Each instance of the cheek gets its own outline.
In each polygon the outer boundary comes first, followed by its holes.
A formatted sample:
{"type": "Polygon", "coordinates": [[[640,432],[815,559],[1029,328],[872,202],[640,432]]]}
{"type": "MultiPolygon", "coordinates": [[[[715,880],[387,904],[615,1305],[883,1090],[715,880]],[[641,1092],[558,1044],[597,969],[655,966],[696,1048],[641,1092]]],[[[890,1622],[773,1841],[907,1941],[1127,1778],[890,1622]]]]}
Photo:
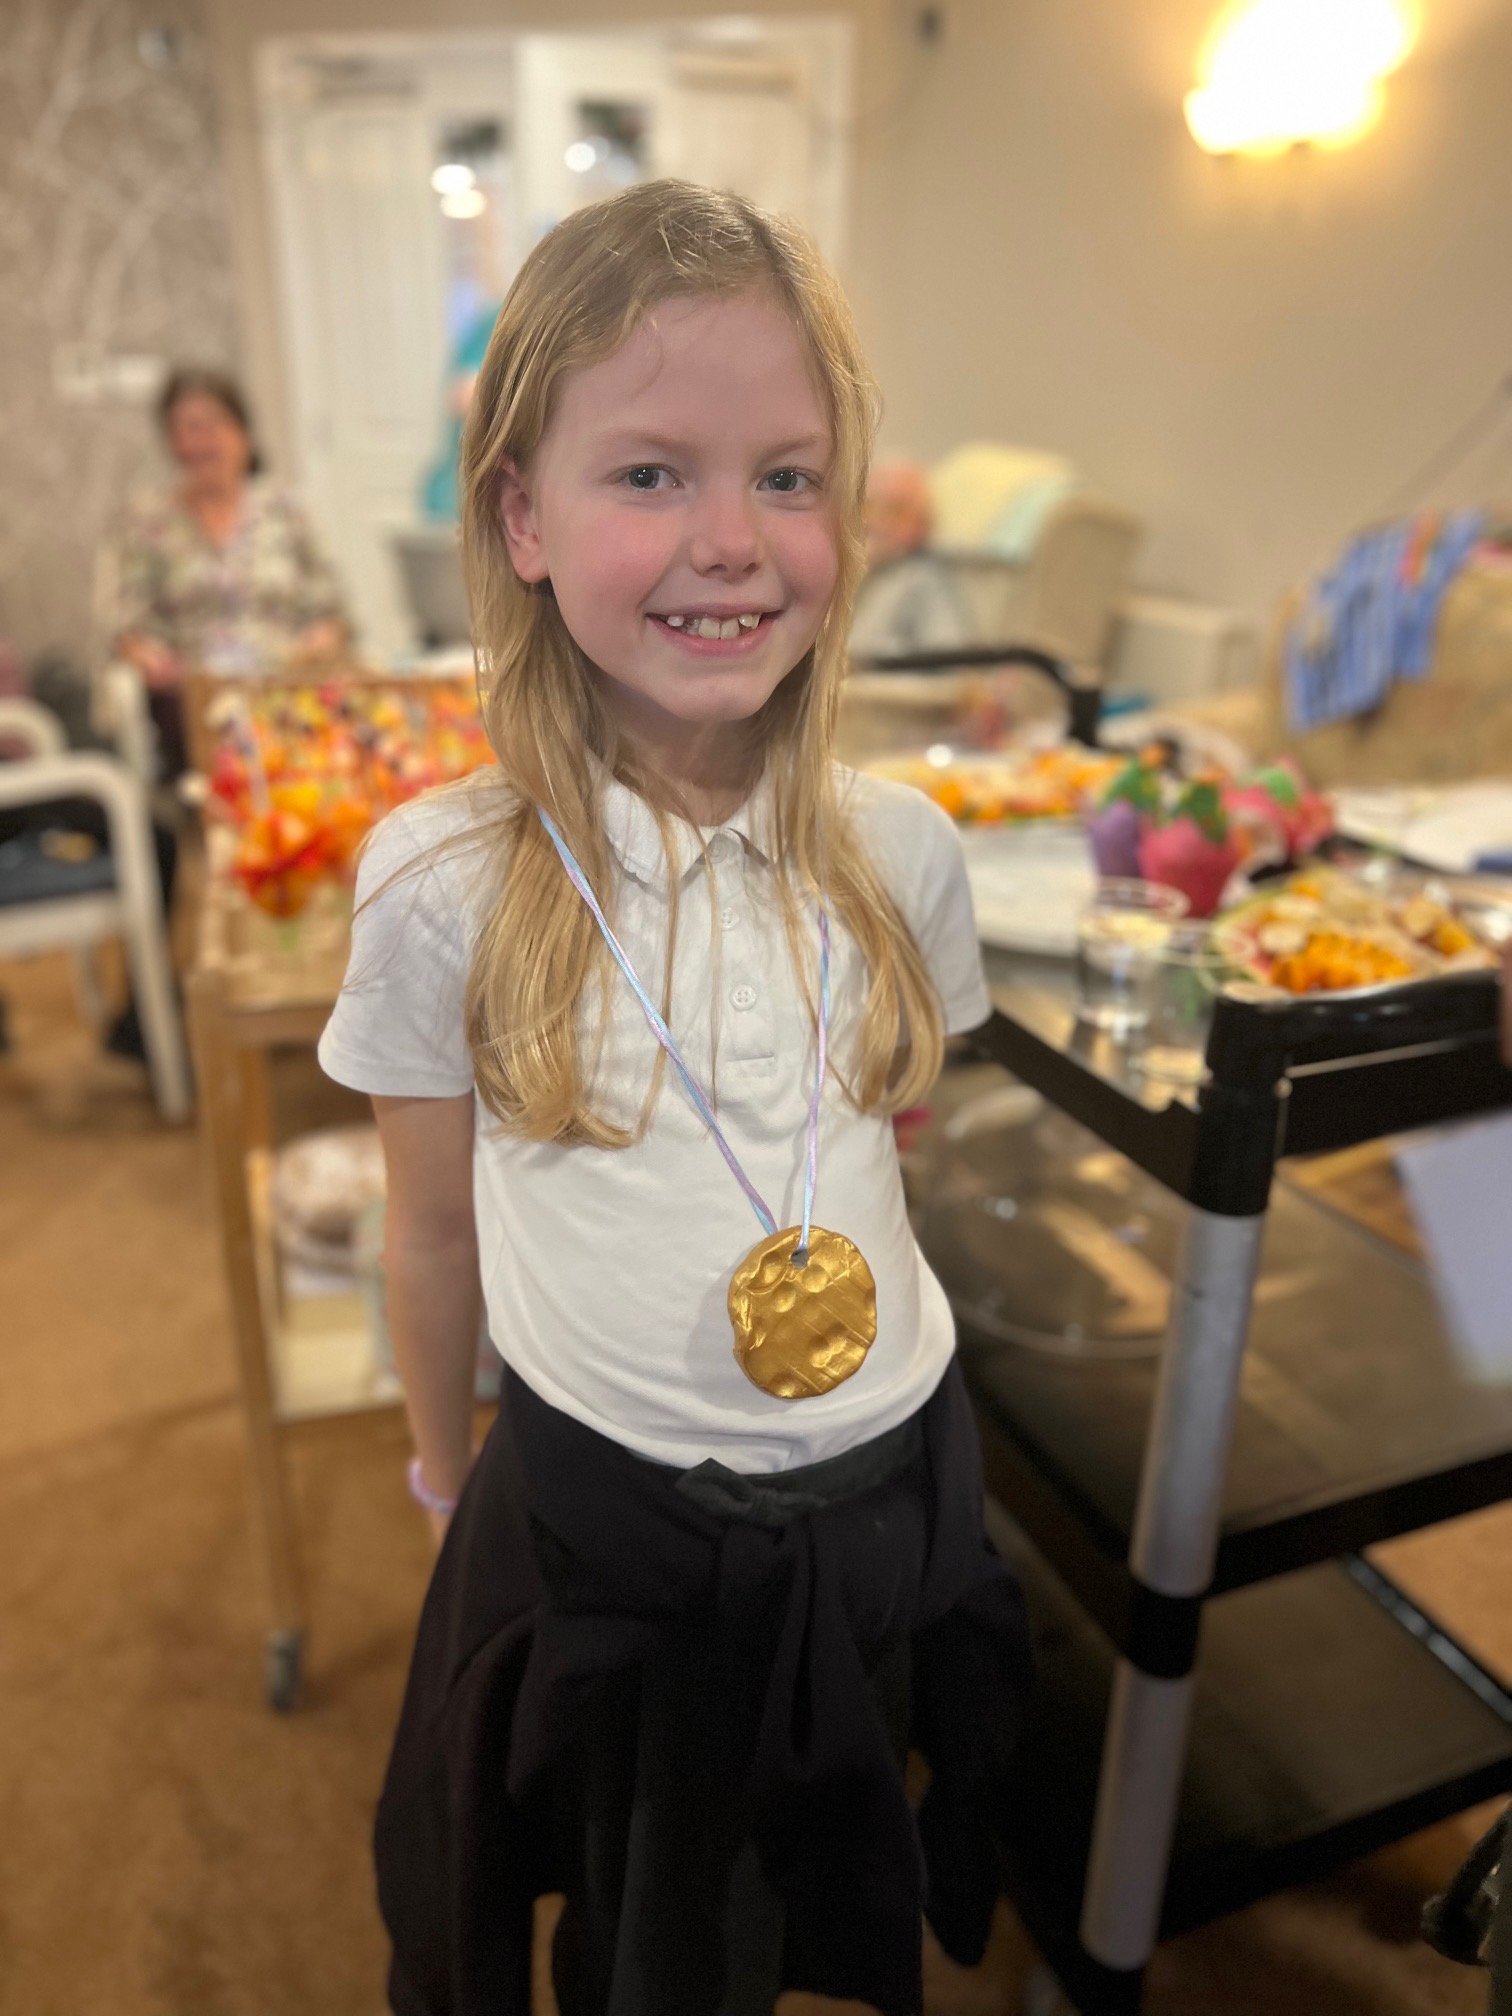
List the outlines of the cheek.
{"type": "Polygon", "coordinates": [[[836,531],[829,518],[817,513],[784,520],[772,538],[772,547],[780,569],[790,589],[807,604],[827,605],[834,593],[839,571],[839,555],[836,531]]]}
{"type": "Polygon", "coordinates": [[[577,513],[565,539],[546,541],[553,579],[560,597],[563,592],[593,597],[602,609],[639,603],[649,596],[666,571],[677,551],[677,530],[670,518],[606,507],[585,509],[577,513]]]}

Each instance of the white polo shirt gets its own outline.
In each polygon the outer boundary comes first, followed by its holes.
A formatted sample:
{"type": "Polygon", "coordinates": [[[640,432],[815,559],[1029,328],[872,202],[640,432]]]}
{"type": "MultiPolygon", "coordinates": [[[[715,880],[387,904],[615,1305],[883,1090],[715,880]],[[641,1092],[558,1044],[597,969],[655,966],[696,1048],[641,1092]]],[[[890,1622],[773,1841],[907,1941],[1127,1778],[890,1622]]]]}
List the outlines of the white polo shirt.
{"type": "MultiPolygon", "coordinates": [[[[726,1297],[732,1271],[764,1232],[669,1065],[645,1137],[621,1151],[510,1138],[478,1101],[473,1193],[490,1334],[503,1357],[544,1400],[652,1460],[688,1468],[711,1456],[742,1473],[774,1472],[828,1458],[885,1432],[924,1405],[945,1370],[955,1341],[947,1301],[911,1235],[890,1120],[854,1111],[832,1072],[821,1111],[815,1221],[857,1244],[877,1281],[878,1337],[858,1372],[825,1396],[789,1401],[771,1397],[748,1380],[735,1361],[726,1297]]],[[[680,901],[669,1024],[693,1076],[712,1096],[728,1141],[781,1226],[799,1223],[815,1043],[776,905],[761,792],[727,823],[704,834],[715,888],[709,891],[693,828],[676,827],[680,901]]],[[[362,857],[349,974],[318,1051],[329,1076],[367,1094],[455,1097],[475,1088],[462,1008],[479,917],[498,888],[499,863],[477,844],[439,855],[434,850],[507,802],[495,773],[482,773],[464,793],[430,794],[385,819],[362,857]]],[[[989,1013],[961,847],[949,819],[920,793],[902,785],[841,771],[839,788],[874,864],[914,932],[954,1034],[978,1025],[989,1013]]],[[[621,876],[608,915],[652,998],[661,1001],[668,915],[667,866],[656,824],[642,800],[610,781],[603,809],[621,876]]],[[[598,1108],[630,1128],[640,1114],[659,1050],[627,982],[612,969],[607,1029],[593,1090],[598,1108]]],[[[863,996],[864,966],[855,942],[833,927],[831,1054],[845,1069],[863,996]]],[[[586,1044],[594,1042],[599,1006],[595,989],[584,1003],[586,1044]]],[[[817,919],[808,969],[817,972],[817,919]]]]}

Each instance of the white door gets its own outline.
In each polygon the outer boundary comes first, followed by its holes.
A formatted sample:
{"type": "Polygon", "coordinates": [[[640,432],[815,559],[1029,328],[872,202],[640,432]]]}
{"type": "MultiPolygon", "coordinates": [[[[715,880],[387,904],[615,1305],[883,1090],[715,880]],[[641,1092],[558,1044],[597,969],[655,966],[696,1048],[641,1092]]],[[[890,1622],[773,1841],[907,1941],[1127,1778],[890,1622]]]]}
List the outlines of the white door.
{"type": "Polygon", "coordinates": [[[659,153],[670,77],[661,36],[632,30],[621,33],[526,34],[517,45],[518,108],[516,170],[523,242],[532,245],[572,211],[612,193],[615,186],[667,172],[659,153]],[[612,158],[595,128],[595,111],[605,113],[630,139],[612,158]],[[588,146],[591,155],[578,166],[575,148],[588,146]]]}
{"type": "Polygon", "coordinates": [[[831,259],[841,258],[852,47],[850,24],[836,19],[728,18],[713,16],[673,27],[519,37],[517,61],[519,117],[517,169],[523,242],[532,243],[572,210],[610,192],[615,181],[669,175],[731,191],[807,225],[831,259]]]}
{"type": "Polygon", "coordinates": [[[313,100],[284,125],[279,192],[302,488],[322,538],[340,569],[368,651],[389,653],[409,645],[409,627],[389,542],[393,526],[414,522],[416,482],[434,445],[445,356],[444,306],[426,130],[414,91],[313,100]]]}
{"type": "MultiPolygon", "coordinates": [[[[446,136],[469,123],[507,130],[512,92],[512,37],[370,37],[369,47],[298,37],[269,48],[260,79],[265,155],[273,197],[299,466],[296,475],[322,537],[342,571],[367,655],[386,659],[414,649],[416,632],[393,547],[394,533],[420,523],[422,488],[446,442],[449,355],[457,332],[448,328],[448,307],[456,308],[455,224],[444,217],[431,179],[446,150],[446,136]]],[[[491,291],[501,293],[510,273],[492,276],[491,291]]]]}
{"type": "Polygon", "coordinates": [[[813,158],[817,112],[808,95],[806,78],[797,62],[758,52],[739,55],[681,53],[675,58],[664,150],[668,172],[736,193],[763,208],[815,226],[817,206],[813,158]]]}

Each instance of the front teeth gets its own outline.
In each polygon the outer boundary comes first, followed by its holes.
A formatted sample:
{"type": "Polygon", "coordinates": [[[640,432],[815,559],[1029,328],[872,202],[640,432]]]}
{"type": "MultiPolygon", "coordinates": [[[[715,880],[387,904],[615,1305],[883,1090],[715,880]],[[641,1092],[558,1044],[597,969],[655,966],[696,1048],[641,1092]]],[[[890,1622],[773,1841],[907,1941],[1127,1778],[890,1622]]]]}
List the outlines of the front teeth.
{"type": "Polygon", "coordinates": [[[688,634],[711,640],[732,640],[744,631],[752,630],[760,624],[760,612],[744,614],[736,618],[722,620],[712,616],[696,617],[669,614],[664,620],[670,628],[686,630],[688,634]]]}

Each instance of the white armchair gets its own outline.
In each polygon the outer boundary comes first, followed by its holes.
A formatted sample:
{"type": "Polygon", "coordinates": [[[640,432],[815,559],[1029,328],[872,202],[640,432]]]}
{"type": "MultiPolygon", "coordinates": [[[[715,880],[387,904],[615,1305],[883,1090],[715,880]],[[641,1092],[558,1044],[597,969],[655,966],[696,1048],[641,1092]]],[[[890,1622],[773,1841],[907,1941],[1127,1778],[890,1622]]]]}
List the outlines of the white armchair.
{"type": "Polygon", "coordinates": [[[95,733],[105,738],[145,794],[150,794],[157,779],[157,738],[142,677],[133,665],[111,655],[120,560],[113,544],[107,540],[96,557],[93,582],[93,609],[97,651],[90,720],[95,733]]]}
{"type": "Polygon", "coordinates": [[[144,681],[134,666],[120,659],[106,664],[95,676],[91,725],[113,745],[118,758],[144,793],[151,792],[157,777],[157,737],[148,705],[144,681]]]}
{"type": "Polygon", "coordinates": [[[192,1106],[187,1056],[172,981],[158,873],[144,791],[122,763],[97,754],[66,754],[58,722],[42,708],[24,700],[0,700],[0,741],[23,744],[32,753],[0,764],[0,808],[23,808],[66,798],[90,799],[103,809],[110,841],[109,854],[81,863],[54,861],[14,841],[17,859],[0,867],[0,958],[25,958],[56,949],[84,953],[106,938],[123,939],[156,1101],[164,1120],[186,1120],[192,1106]]]}
{"type": "Polygon", "coordinates": [[[939,547],[935,549],[950,566],[969,609],[972,641],[991,642],[1012,641],[1036,647],[1084,671],[1101,673],[1106,663],[1117,613],[1142,527],[1139,518],[1119,505],[1089,492],[1074,491],[1051,508],[1027,558],[1018,562],[986,552],[939,547]]]}
{"type": "MultiPolygon", "coordinates": [[[[868,605],[863,584],[841,721],[842,753],[853,763],[926,742],[952,740],[970,696],[981,689],[981,675],[948,668],[948,654],[960,650],[957,667],[991,667],[993,647],[1018,646],[1058,662],[1081,690],[1104,686],[1116,621],[1142,527],[1135,514],[1083,487],[1064,458],[992,443],[974,443],[953,451],[926,473],[935,518],[930,546],[877,572],[873,587],[884,588],[888,574],[928,568],[929,614],[942,634],[912,642],[886,636],[905,629],[888,603],[868,605]],[[900,671],[896,661],[930,653],[930,666],[900,671]]],[[[1051,706],[1048,690],[1024,685],[1014,713],[1051,706]]]]}

